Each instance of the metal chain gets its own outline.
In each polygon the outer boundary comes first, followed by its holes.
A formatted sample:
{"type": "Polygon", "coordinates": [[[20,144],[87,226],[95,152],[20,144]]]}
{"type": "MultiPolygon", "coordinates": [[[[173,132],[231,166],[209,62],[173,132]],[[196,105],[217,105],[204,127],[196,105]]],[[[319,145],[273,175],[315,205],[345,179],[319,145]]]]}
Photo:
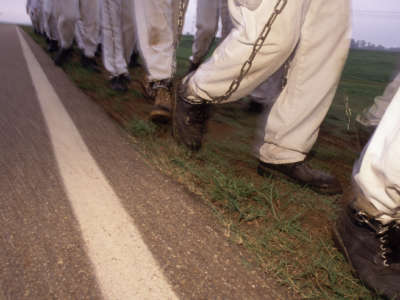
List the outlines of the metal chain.
{"type": "Polygon", "coordinates": [[[289,0],[278,0],[276,6],[275,4],[274,10],[268,21],[261,32],[260,35],[255,42],[251,53],[249,57],[242,66],[239,74],[237,78],[233,80],[228,89],[226,93],[222,96],[216,97],[212,97],[211,102],[216,103],[220,103],[228,99],[239,87],[242,81],[251,69],[253,63],[256,56],[262,47],[271,30],[272,26],[276,19],[282,12],[286,5],[289,0]]]}
{"type": "Polygon", "coordinates": [[[177,60],[176,53],[177,49],[182,33],[184,23],[186,8],[187,8],[188,0],[179,0],[178,14],[177,17],[176,23],[173,24],[178,26],[175,28],[174,26],[174,39],[173,48],[174,46],[173,52],[172,73],[170,80],[173,80],[177,70],[177,60]]]}
{"type": "Polygon", "coordinates": [[[177,28],[176,47],[178,43],[182,34],[183,27],[184,23],[185,13],[187,5],[187,0],[180,0],[179,4],[178,17],[177,24],[178,26],[177,28]]]}

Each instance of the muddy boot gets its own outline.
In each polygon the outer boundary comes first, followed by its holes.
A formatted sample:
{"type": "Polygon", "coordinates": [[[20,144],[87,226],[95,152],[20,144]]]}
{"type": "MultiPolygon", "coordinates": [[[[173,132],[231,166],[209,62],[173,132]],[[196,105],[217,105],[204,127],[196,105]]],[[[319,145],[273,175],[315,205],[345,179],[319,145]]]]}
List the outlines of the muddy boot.
{"type": "Polygon", "coordinates": [[[197,151],[201,148],[203,136],[205,134],[207,122],[210,114],[210,104],[203,103],[201,104],[191,104],[187,102],[178,94],[174,103],[173,120],[173,134],[174,138],[178,143],[182,143],[193,151],[197,151]]]}
{"type": "Polygon", "coordinates": [[[93,58],[88,57],[83,54],[81,56],[81,64],[85,69],[98,73],[100,73],[100,70],[97,63],[95,59],[93,58]]]}
{"type": "Polygon", "coordinates": [[[389,224],[385,225],[376,220],[365,213],[354,209],[349,205],[339,218],[333,231],[333,236],[336,244],[351,265],[353,270],[366,285],[380,295],[383,295],[390,299],[400,300],[400,250],[399,246],[400,242],[400,225],[393,222],[389,224]]]}
{"type": "Polygon", "coordinates": [[[61,48],[58,52],[54,60],[55,64],[60,67],[66,63],[72,52],[72,48],[68,48],[68,49],[61,48]]]}
{"type": "Polygon", "coordinates": [[[155,102],[151,112],[150,113],[150,118],[153,122],[158,123],[167,123],[171,120],[172,100],[172,85],[169,80],[163,80],[161,81],[152,83],[152,88],[155,93],[155,102]]]}
{"type": "Polygon", "coordinates": [[[283,164],[273,164],[267,163],[260,161],[258,168],[258,174],[265,176],[272,176],[276,174],[283,175],[288,178],[293,180],[299,184],[309,186],[313,190],[321,194],[333,195],[342,193],[342,188],[339,182],[336,177],[328,173],[315,169],[311,168],[305,161],[295,163],[283,164]]]}
{"type": "Polygon", "coordinates": [[[48,45],[48,49],[47,47],[48,52],[55,52],[59,50],[58,43],[58,41],[56,40],[49,40],[48,45]]]}

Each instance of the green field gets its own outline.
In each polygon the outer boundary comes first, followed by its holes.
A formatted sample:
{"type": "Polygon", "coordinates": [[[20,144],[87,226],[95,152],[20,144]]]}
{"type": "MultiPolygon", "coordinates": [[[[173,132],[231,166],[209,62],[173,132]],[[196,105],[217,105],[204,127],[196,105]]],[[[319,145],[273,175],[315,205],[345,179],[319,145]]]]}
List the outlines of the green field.
{"type": "MultiPolygon", "coordinates": [[[[248,260],[243,262],[251,268],[255,264],[261,267],[297,299],[378,299],[351,275],[349,266],[334,246],[331,237],[331,227],[337,215],[340,196],[321,196],[306,187],[302,187],[285,180],[259,177],[256,173],[257,160],[252,156],[252,147],[256,134],[257,116],[246,112],[246,99],[236,103],[216,107],[209,125],[209,131],[202,151],[194,154],[175,144],[170,133],[170,126],[157,127],[146,120],[152,105],[145,96],[141,84],[145,72],[139,67],[130,70],[133,79],[128,94],[119,94],[110,89],[106,72],[99,74],[91,73],[80,67],[79,54],[75,54],[72,61],[64,68],[72,80],[130,134],[133,147],[142,153],[144,158],[161,171],[183,184],[207,204],[226,229],[226,235],[234,242],[249,250],[248,260]]],[[[330,170],[337,175],[344,186],[348,187],[353,163],[359,153],[354,127],[354,116],[372,103],[374,96],[381,94],[385,86],[389,82],[400,54],[351,50],[334,102],[322,127],[320,136],[312,152],[310,163],[321,168],[330,170]],[[346,100],[351,111],[351,117],[345,114],[346,100]]],[[[191,37],[184,36],[177,53],[179,65],[178,75],[184,74],[189,64],[188,59],[191,53],[191,37]]],[[[30,29],[26,28],[33,38],[44,47],[44,38],[34,36],[30,29]]]]}

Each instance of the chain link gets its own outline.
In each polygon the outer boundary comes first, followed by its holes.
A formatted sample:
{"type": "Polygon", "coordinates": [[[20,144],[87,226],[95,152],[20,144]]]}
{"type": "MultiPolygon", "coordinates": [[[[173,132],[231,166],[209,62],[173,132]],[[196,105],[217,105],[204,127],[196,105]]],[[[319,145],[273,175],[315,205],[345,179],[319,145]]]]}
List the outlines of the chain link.
{"type": "Polygon", "coordinates": [[[177,60],[176,53],[179,42],[181,38],[184,22],[186,9],[188,4],[188,0],[179,0],[179,5],[178,9],[177,20],[175,20],[176,28],[176,32],[174,32],[174,41],[173,48],[174,46],[173,54],[172,77],[171,79],[175,76],[177,68],[177,60]]]}
{"type": "Polygon", "coordinates": [[[212,100],[210,102],[216,103],[220,103],[230,98],[233,93],[237,91],[242,81],[251,69],[252,65],[257,54],[264,44],[266,39],[267,38],[276,19],[282,12],[286,5],[288,0],[278,0],[276,6],[275,4],[274,10],[260,34],[260,35],[255,42],[251,53],[249,57],[242,66],[239,74],[237,78],[233,80],[228,89],[226,93],[222,96],[216,97],[212,97],[212,100]]]}

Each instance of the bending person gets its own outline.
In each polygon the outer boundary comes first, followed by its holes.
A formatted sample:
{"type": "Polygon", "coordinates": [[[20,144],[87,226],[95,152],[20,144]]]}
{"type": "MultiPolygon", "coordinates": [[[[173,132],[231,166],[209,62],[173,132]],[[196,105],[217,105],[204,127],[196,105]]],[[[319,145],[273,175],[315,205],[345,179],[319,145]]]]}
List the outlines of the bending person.
{"type": "Polygon", "coordinates": [[[202,139],[209,113],[210,104],[223,103],[235,101],[247,95],[279,69],[296,48],[296,52],[290,64],[287,77],[287,84],[271,108],[265,128],[264,143],[258,148],[259,172],[263,174],[273,170],[309,186],[319,192],[332,194],[341,192],[340,184],[333,175],[311,168],[304,160],[317,139],[320,125],[325,117],[333,99],[348,52],[350,39],[349,30],[350,0],[327,1],[321,0],[288,1],[284,0],[268,1],[270,0],[244,1],[229,0],[229,8],[235,27],[215,51],[210,59],[201,65],[197,71],[188,75],[180,86],[176,102],[173,129],[175,138],[193,150],[197,150],[201,147],[202,139]],[[259,39],[265,24],[272,24],[264,42],[259,39]],[[233,81],[239,78],[240,83],[237,89],[227,93],[233,81]],[[239,75],[244,64],[250,69],[245,76],[239,75]],[[251,59],[257,44],[260,48],[259,52],[251,59]]]}

